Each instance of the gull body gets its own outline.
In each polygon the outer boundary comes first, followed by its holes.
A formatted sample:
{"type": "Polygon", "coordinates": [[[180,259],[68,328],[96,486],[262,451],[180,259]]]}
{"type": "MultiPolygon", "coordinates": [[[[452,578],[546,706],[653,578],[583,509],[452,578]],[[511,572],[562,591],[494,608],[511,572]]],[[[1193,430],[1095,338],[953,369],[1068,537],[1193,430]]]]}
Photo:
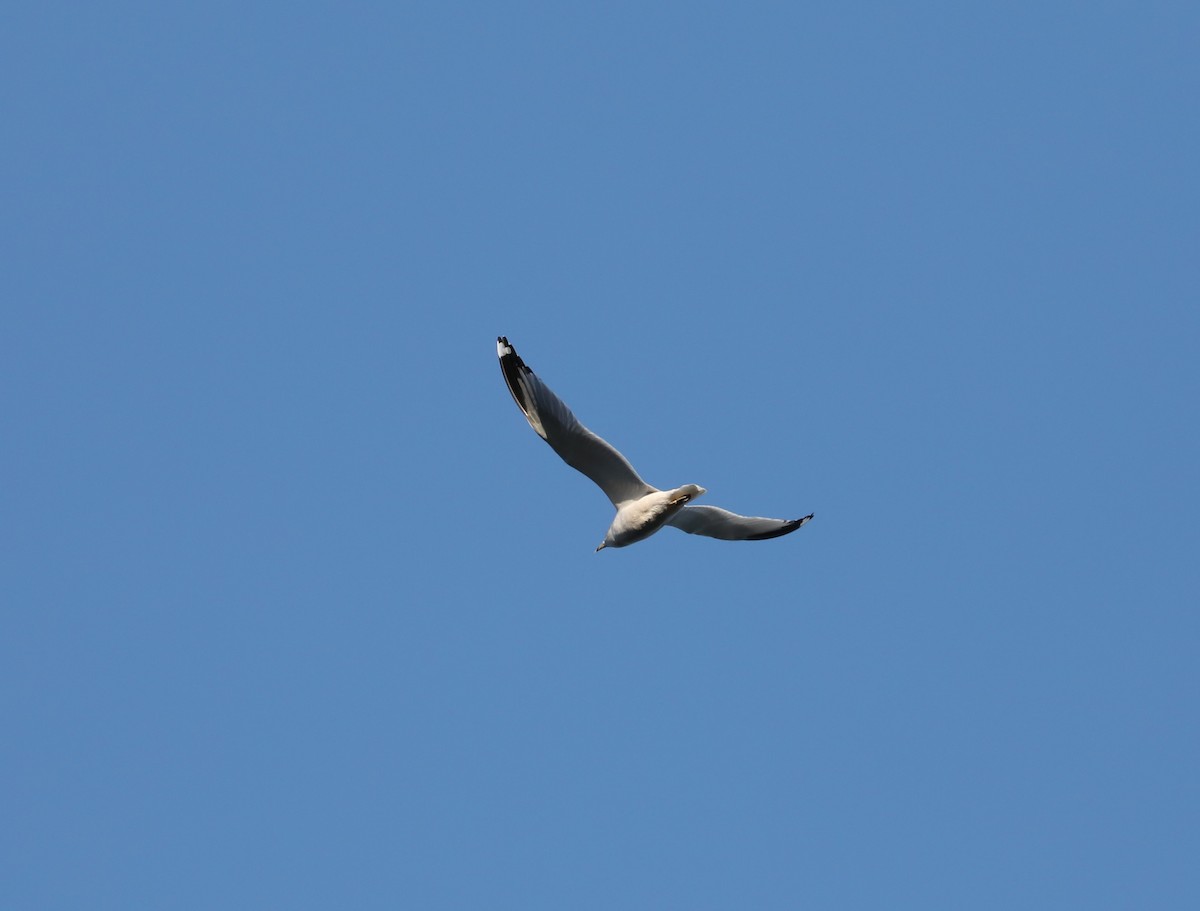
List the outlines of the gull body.
{"type": "Polygon", "coordinates": [[[567,463],[597,483],[618,511],[597,551],[609,547],[622,547],[641,541],[668,524],[689,533],[726,540],[763,540],[788,534],[812,520],[812,514],[792,520],[742,516],[717,507],[687,505],[707,491],[694,483],[663,491],[646,483],[618,450],[582,425],[570,410],[524,362],[505,337],[497,337],[497,351],[503,376],[513,397],[532,428],[567,463]]]}
{"type": "Polygon", "coordinates": [[[670,491],[656,491],[618,505],[616,515],[597,551],[607,547],[623,547],[645,539],[659,530],[673,518],[689,501],[705,493],[705,489],[692,483],[670,491]]]}

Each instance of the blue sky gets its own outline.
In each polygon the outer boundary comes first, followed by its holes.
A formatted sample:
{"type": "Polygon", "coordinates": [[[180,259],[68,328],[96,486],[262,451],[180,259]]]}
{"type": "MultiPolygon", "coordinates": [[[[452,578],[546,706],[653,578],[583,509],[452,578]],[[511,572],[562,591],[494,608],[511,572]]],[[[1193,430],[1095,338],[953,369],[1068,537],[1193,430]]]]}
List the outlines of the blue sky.
{"type": "Polygon", "coordinates": [[[28,4],[3,16],[3,268],[0,703],[0,904],[12,908],[1185,908],[1200,902],[1197,421],[1200,259],[1197,11],[1184,3],[1072,3],[982,4],[28,4]],[[537,440],[510,399],[494,358],[501,333],[577,412],[659,486],[702,483],[709,502],[754,514],[817,517],[796,535],[737,545],[666,531],[631,549],[593,553],[612,515],[605,497],[537,440]]]}

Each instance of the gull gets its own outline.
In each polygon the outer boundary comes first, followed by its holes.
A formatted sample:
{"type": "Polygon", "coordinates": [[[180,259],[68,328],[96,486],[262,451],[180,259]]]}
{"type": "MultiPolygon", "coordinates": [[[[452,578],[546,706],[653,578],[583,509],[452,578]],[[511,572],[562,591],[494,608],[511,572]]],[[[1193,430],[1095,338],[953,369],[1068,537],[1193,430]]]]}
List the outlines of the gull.
{"type": "Polygon", "coordinates": [[[707,491],[694,483],[663,491],[646,483],[617,449],[581,424],[571,411],[525,363],[505,336],[497,338],[497,351],[503,376],[511,393],[531,427],[569,465],[588,477],[603,490],[618,511],[596,552],[608,547],[624,547],[645,539],[667,524],[691,534],[726,540],[764,540],[792,533],[813,518],[813,514],[793,520],[743,516],[714,506],[687,504],[707,491]]]}

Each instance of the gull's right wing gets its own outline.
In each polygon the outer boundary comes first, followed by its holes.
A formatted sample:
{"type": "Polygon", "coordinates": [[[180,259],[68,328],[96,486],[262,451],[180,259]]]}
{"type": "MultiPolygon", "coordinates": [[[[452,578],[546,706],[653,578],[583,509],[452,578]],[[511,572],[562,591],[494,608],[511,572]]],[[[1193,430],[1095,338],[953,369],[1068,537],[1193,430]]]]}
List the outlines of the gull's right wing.
{"type": "Polygon", "coordinates": [[[813,518],[813,514],[794,520],[742,516],[717,507],[705,505],[687,505],[668,520],[668,524],[689,533],[725,540],[764,540],[788,534],[796,530],[813,518]]]}

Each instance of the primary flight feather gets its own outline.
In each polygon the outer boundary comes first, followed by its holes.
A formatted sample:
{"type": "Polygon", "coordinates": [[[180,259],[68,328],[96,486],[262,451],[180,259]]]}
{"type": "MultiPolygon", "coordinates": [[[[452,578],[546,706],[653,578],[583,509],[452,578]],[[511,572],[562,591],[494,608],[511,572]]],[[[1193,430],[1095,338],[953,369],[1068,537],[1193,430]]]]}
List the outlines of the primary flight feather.
{"type": "Polygon", "coordinates": [[[597,551],[607,547],[623,547],[649,537],[667,524],[689,533],[725,540],[763,540],[789,534],[813,518],[813,514],[791,520],[742,516],[717,507],[686,505],[706,490],[692,483],[670,490],[660,490],[646,483],[618,450],[582,425],[570,410],[525,363],[505,337],[497,337],[497,351],[503,376],[511,393],[532,428],[556,451],[565,462],[597,483],[618,511],[597,551]]]}

